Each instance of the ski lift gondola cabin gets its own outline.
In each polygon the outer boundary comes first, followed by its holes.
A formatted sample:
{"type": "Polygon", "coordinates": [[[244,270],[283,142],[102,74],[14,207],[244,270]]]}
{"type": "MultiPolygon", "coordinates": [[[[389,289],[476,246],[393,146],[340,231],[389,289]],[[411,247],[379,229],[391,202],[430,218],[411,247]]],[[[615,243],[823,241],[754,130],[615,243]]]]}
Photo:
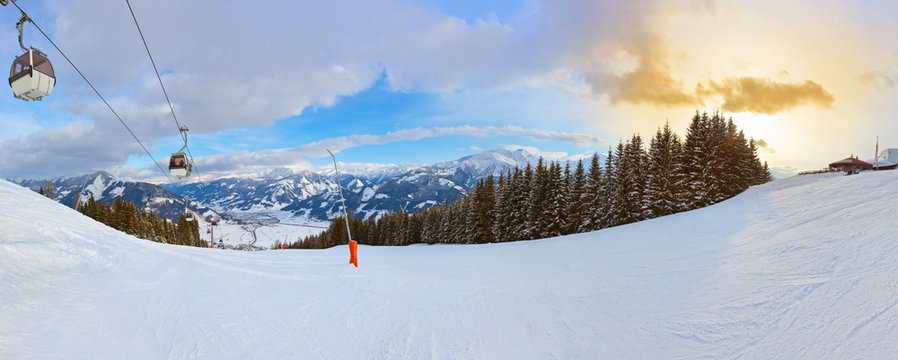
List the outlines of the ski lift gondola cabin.
{"type": "Polygon", "coordinates": [[[26,52],[15,59],[11,67],[9,81],[15,97],[27,101],[40,100],[51,93],[55,84],[55,74],[52,66],[46,54],[37,49],[31,47],[26,52]]]}
{"type": "Polygon", "coordinates": [[[169,168],[171,175],[179,178],[188,177],[190,174],[192,166],[188,160],[186,154],[183,152],[178,152],[171,155],[169,168]]]}

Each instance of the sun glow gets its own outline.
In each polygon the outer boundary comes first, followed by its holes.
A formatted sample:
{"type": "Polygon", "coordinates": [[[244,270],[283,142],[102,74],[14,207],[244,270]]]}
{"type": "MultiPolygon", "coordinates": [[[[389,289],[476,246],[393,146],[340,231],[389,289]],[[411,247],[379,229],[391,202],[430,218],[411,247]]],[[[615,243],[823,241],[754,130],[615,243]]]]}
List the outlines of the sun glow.
{"type": "Polygon", "coordinates": [[[755,139],[759,139],[763,138],[767,139],[778,136],[777,132],[779,131],[779,119],[774,115],[757,114],[748,112],[733,114],[732,117],[735,124],[744,131],[746,138],[752,137],[755,139]]]}

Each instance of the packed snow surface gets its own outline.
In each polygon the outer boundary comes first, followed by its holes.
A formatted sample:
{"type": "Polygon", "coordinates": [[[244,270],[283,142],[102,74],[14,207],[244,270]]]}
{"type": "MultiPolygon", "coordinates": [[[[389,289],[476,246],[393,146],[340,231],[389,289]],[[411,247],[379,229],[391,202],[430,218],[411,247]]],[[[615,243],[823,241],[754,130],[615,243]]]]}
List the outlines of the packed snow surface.
{"type": "Polygon", "coordinates": [[[898,230],[894,223],[898,200],[898,170],[847,176],[829,174],[793,177],[753,188],[732,199],[707,208],[596,232],[536,241],[481,245],[382,247],[359,246],[359,269],[347,265],[348,252],[345,246],[319,251],[302,250],[245,252],[163,245],[137,239],[110,229],[24,188],[0,180],[0,359],[49,358],[193,358],[226,359],[321,358],[325,359],[408,358],[544,359],[549,358],[621,359],[740,358],[756,359],[893,358],[898,351],[898,230]]]}

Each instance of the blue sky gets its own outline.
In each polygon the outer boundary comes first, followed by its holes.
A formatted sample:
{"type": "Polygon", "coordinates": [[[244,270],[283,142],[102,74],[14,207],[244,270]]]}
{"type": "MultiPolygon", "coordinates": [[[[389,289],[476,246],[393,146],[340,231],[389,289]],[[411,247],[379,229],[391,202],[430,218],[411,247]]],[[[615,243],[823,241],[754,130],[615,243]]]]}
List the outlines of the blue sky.
{"type": "MultiPolygon", "coordinates": [[[[757,2],[681,0],[624,2],[599,0],[519,1],[484,1],[388,0],[377,3],[349,0],[288,2],[137,0],[131,1],[181,123],[190,127],[190,147],[199,171],[211,177],[256,174],[277,167],[301,169],[325,165],[329,160],[325,147],[337,152],[338,160],[348,163],[431,163],[455,159],[482,150],[523,147],[548,157],[571,158],[600,151],[638,132],[647,140],[658,126],[669,120],[682,137],[693,112],[721,110],[754,138],[765,140],[759,156],[781,175],[818,167],[852,153],[873,155],[871,139],[880,134],[881,147],[898,147],[897,124],[890,120],[898,107],[893,100],[898,83],[898,28],[894,23],[895,4],[869,1],[861,6],[842,1],[757,2]]],[[[57,88],[45,101],[27,103],[8,96],[0,100],[0,177],[58,177],[105,169],[123,178],[168,181],[66,61],[28,24],[24,41],[48,52],[57,72],[57,88]]],[[[160,162],[181,146],[178,133],[125,2],[82,0],[51,2],[37,0],[20,3],[103,94],[160,162]]],[[[0,51],[9,60],[21,52],[16,41],[17,10],[7,5],[0,14],[0,51]]]]}

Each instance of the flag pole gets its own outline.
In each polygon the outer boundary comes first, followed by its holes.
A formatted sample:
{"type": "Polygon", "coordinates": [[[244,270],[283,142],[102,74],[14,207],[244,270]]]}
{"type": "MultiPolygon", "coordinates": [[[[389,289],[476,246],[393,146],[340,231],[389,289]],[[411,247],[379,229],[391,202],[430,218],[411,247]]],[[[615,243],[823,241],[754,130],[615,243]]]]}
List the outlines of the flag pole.
{"type": "Polygon", "coordinates": [[[874,157],[874,169],[877,170],[878,170],[878,135],[876,138],[876,145],[874,157]]]}
{"type": "Polygon", "coordinates": [[[336,182],[341,198],[342,207],[344,215],[345,225],[346,223],[347,234],[349,239],[348,243],[350,250],[350,261],[354,266],[358,267],[357,260],[357,242],[353,241],[351,237],[350,227],[348,221],[348,214],[346,209],[345,200],[342,192],[342,188],[339,182],[340,177],[335,158],[334,154],[328,149],[326,149],[328,153],[332,156],[333,161],[336,175],[336,182]]]}

